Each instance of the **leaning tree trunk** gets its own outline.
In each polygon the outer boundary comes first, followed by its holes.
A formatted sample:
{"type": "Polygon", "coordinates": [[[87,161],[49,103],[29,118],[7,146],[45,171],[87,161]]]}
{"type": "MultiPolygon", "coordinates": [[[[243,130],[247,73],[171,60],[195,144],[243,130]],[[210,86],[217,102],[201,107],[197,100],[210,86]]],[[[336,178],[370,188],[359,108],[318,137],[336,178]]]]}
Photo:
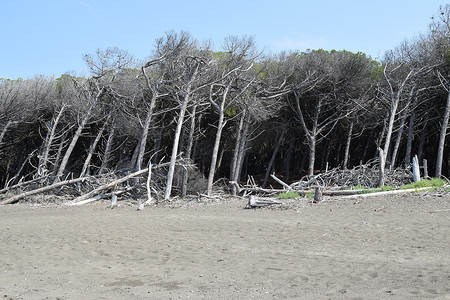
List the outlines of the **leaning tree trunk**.
{"type": "Polygon", "coordinates": [[[272,156],[268,166],[266,172],[264,180],[262,187],[265,188],[266,185],[275,160],[277,154],[282,141],[284,137],[285,131],[284,129],[279,137],[276,145],[272,154],[272,156]]]}
{"type": "MultiPolygon", "coordinates": [[[[194,137],[196,121],[196,111],[197,105],[193,105],[195,106],[192,109],[191,116],[191,120],[190,129],[186,150],[185,157],[186,159],[190,159],[193,146],[194,137]]],[[[187,193],[187,186],[189,174],[189,170],[185,167],[183,170],[181,191],[182,197],[185,197],[187,193]]]]}
{"type": "Polygon", "coordinates": [[[166,200],[170,199],[172,187],[176,161],[178,152],[178,147],[180,139],[180,136],[188,103],[189,103],[191,94],[192,85],[196,78],[199,66],[197,65],[187,86],[184,98],[181,104],[180,111],[178,116],[177,125],[175,133],[172,151],[167,178],[166,187],[164,198],[166,200]]]}
{"type": "Polygon", "coordinates": [[[294,140],[292,137],[289,141],[289,143],[286,155],[285,166],[285,176],[284,180],[287,184],[289,182],[290,178],[290,172],[291,166],[292,154],[294,146],[294,140]]]}
{"type": "Polygon", "coordinates": [[[67,165],[69,160],[69,158],[78,140],[81,135],[84,128],[90,117],[90,114],[94,106],[92,104],[88,111],[85,115],[75,133],[67,150],[66,151],[58,170],[58,171],[56,175],[56,181],[59,181],[61,176],[64,174],[67,165]]]}
{"type": "Polygon", "coordinates": [[[396,160],[398,153],[398,151],[400,144],[406,119],[408,115],[410,105],[414,100],[415,85],[414,85],[409,94],[409,96],[406,104],[404,108],[403,109],[403,113],[401,119],[399,128],[393,150],[391,160],[391,171],[395,166],[396,160]]]}
{"type": "Polygon", "coordinates": [[[353,126],[354,126],[353,122],[351,122],[348,130],[346,144],[344,153],[343,168],[344,170],[347,169],[348,165],[349,156],[349,152],[353,130],[353,126]]]}
{"type": "Polygon", "coordinates": [[[13,123],[13,122],[9,120],[2,130],[1,134],[0,135],[0,145],[8,129],[13,123]]]}
{"type": "Polygon", "coordinates": [[[153,94],[150,103],[150,105],[147,112],[146,119],[144,124],[140,142],[139,151],[136,162],[136,171],[138,171],[142,168],[143,160],[145,153],[146,146],[149,128],[152,120],[153,111],[156,104],[156,98],[157,98],[156,94],[153,94]]]}
{"type": "Polygon", "coordinates": [[[442,125],[441,123],[440,137],[439,141],[437,154],[436,165],[435,177],[439,178],[440,177],[442,176],[442,166],[444,150],[446,134],[449,122],[450,112],[450,91],[448,94],[446,107],[445,110],[442,125]]]}
{"type": "Polygon", "coordinates": [[[387,159],[389,149],[392,136],[395,119],[399,102],[399,97],[396,97],[393,101],[390,108],[390,113],[387,127],[386,128],[386,134],[383,152],[384,157],[380,163],[383,163],[383,170],[385,166],[387,159]]]}
{"type": "Polygon", "coordinates": [[[108,168],[113,146],[115,134],[115,120],[113,120],[111,126],[111,127],[106,144],[103,156],[101,165],[99,170],[99,174],[103,174],[106,173],[107,168],[108,168]]]}
{"type": "MultiPolygon", "coordinates": [[[[246,154],[246,149],[248,141],[248,133],[250,125],[250,119],[251,115],[248,113],[245,122],[244,120],[244,125],[240,140],[237,158],[234,174],[234,175],[231,179],[235,182],[239,183],[241,176],[242,168],[244,163],[244,159],[246,154]]],[[[238,190],[234,189],[233,188],[232,192],[234,196],[238,190]]]]}
{"type": "Polygon", "coordinates": [[[219,112],[219,118],[215,140],[213,148],[210,167],[207,185],[207,194],[209,197],[212,193],[212,189],[216,167],[221,137],[223,129],[226,123],[224,119],[224,113],[223,106],[219,112]]]}
{"type": "Polygon", "coordinates": [[[100,140],[103,133],[105,129],[108,122],[108,120],[107,119],[99,131],[96,137],[92,143],[86,159],[83,166],[82,170],[79,177],[84,177],[86,174],[89,175],[89,169],[91,160],[97,145],[100,140]]]}
{"type": "Polygon", "coordinates": [[[411,159],[412,145],[413,138],[414,120],[415,115],[414,110],[409,117],[408,132],[407,140],[405,158],[405,162],[404,164],[405,168],[408,168],[411,163],[411,159]]]}
{"type": "Polygon", "coordinates": [[[428,113],[425,117],[425,119],[423,127],[421,132],[419,145],[417,154],[419,161],[421,161],[423,156],[424,146],[425,148],[425,141],[427,136],[427,132],[428,126],[427,128],[428,122],[428,113]]]}
{"type": "MultiPolygon", "coordinates": [[[[230,181],[234,181],[236,171],[240,145],[242,136],[242,132],[244,124],[245,114],[245,112],[243,112],[240,119],[239,124],[236,131],[237,133],[233,155],[230,168],[230,181]]],[[[235,185],[232,185],[232,194],[235,195],[237,191],[235,185]]]]}
{"type": "Polygon", "coordinates": [[[37,173],[39,177],[44,176],[47,170],[47,165],[49,158],[49,154],[54,140],[57,127],[59,123],[59,121],[64,111],[66,106],[64,104],[56,117],[57,118],[53,117],[51,124],[52,124],[51,129],[49,130],[45,140],[43,144],[44,144],[43,154],[41,156],[39,164],[37,173]]]}

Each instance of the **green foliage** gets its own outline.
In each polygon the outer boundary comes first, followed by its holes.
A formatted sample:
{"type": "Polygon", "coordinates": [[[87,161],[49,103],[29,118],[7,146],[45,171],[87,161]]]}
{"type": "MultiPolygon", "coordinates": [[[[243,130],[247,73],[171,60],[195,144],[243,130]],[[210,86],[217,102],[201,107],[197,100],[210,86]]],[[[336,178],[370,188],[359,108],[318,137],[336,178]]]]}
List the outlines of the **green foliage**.
{"type": "Polygon", "coordinates": [[[238,114],[238,108],[236,106],[232,106],[228,108],[225,111],[225,115],[229,116],[227,117],[232,117],[236,116],[237,112],[238,114]]]}
{"type": "Polygon", "coordinates": [[[289,191],[291,192],[287,192],[279,194],[277,198],[280,199],[289,199],[301,197],[300,196],[297,192],[295,192],[289,191]]]}

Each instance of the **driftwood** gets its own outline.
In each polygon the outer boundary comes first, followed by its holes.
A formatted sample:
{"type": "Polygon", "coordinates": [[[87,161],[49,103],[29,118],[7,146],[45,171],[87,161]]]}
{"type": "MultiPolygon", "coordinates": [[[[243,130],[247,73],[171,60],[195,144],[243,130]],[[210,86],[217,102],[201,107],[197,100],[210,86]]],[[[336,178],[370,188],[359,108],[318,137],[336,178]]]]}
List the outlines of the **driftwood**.
{"type": "Polygon", "coordinates": [[[316,203],[320,202],[322,199],[322,192],[320,188],[316,186],[314,196],[314,201],[312,202],[316,203]]]}
{"type": "MultiPolygon", "coordinates": [[[[121,183],[128,181],[128,180],[138,176],[146,173],[149,172],[149,168],[146,168],[130,174],[121,178],[111,182],[103,185],[83,195],[76,198],[68,203],[66,204],[71,206],[74,205],[78,205],[85,204],[99,199],[101,198],[91,198],[94,196],[105,190],[112,188],[116,186],[121,183]],[[87,201],[87,200],[91,200],[92,201],[87,201]]],[[[153,166],[152,165],[152,169],[160,168],[161,167],[165,167],[169,165],[169,163],[162,163],[164,164],[160,164],[153,166]]]]}
{"type": "Polygon", "coordinates": [[[265,206],[277,204],[281,204],[281,202],[270,200],[257,200],[255,196],[250,194],[248,203],[247,208],[265,207],[265,206]]]}
{"type": "Polygon", "coordinates": [[[60,187],[67,185],[68,185],[89,179],[89,177],[82,177],[84,178],[79,178],[63,181],[58,182],[51,185],[40,188],[22,193],[7,199],[0,202],[0,205],[11,204],[18,202],[21,199],[32,195],[37,194],[51,190],[60,187]]]}
{"type": "Polygon", "coordinates": [[[10,190],[25,186],[26,185],[37,182],[41,180],[43,180],[47,177],[39,177],[41,178],[37,178],[27,181],[22,181],[14,185],[7,187],[4,188],[0,190],[0,194],[4,193],[10,190]]]}
{"type": "Polygon", "coordinates": [[[362,194],[346,196],[341,197],[343,198],[364,198],[377,196],[381,196],[397,194],[402,194],[415,192],[429,190],[434,188],[432,187],[426,187],[422,188],[412,189],[399,190],[387,191],[374,193],[362,194]]]}

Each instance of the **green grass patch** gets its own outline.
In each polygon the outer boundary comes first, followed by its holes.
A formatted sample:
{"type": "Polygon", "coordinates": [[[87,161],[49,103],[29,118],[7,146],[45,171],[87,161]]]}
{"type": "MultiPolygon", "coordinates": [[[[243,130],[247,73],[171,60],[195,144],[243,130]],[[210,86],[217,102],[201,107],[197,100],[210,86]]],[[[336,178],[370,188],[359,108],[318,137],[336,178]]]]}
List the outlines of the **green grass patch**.
{"type": "Polygon", "coordinates": [[[280,199],[290,199],[300,197],[300,195],[296,192],[295,192],[289,191],[291,192],[287,192],[279,194],[277,198],[280,199]]]}
{"type": "Polygon", "coordinates": [[[411,183],[403,186],[399,189],[414,189],[423,188],[427,187],[440,188],[444,186],[446,182],[444,179],[437,178],[434,178],[430,179],[423,179],[415,183],[411,183]]]}

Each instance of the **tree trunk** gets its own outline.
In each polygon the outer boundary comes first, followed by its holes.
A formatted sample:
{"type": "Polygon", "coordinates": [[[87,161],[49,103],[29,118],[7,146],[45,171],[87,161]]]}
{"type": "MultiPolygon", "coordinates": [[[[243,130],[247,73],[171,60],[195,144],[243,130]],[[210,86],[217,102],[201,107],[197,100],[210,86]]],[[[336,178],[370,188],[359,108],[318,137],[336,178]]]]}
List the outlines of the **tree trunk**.
{"type": "Polygon", "coordinates": [[[374,157],[375,158],[379,157],[379,149],[377,148],[380,148],[382,144],[384,137],[384,136],[386,133],[387,126],[386,125],[386,119],[384,119],[383,122],[383,127],[381,132],[378,138],[375,143],[376,144],[376,148],[375,152],[374,157]]]}
{"type": "Polygon", "coordinates": [[[349,156],[350,145],[352,136],[353,128],[354,125],[353,122],[351,122],[348,130],[346,144],[344,153],[343,168],[345,170],[346,170],[348,166],[349,156]]]}
{"type": "Polygon", "coordinates": [[[2,130],[2,131],[0,135],[0,144],[1,144],[4,137],[8,129],[13,123],[13,122],[9,120],[6,124],[2,130]]]}
{"type": "Polygon", "coordinates": [[[178,151],[178,146],[181,132],[187,107],[190,100],[192,84],[196,78],[197,73],[199,66],[197,65],[187,86],[186,90],[185,95],[181,104],[180,111],[178,116],[177,125],[175,133],[172,151],[170,163],[167,178],[165,194],[164,199],[167,200],[170,198],[171,194],[173,178],[178,151]]]}
{"type": "Polygon", "coordinates": [[[405,161],[404,165],[407,169],[411,162],[411,160],[412,144],[413,138],[414,120],[415,114],[413,110],[409,118],[408,131],[407,142],[406,146],[405,161]]]}
{"type": "Polygon", "coordinates": [[[419,145],[417,155],[419,160],[422,160],[424,147],[426,138],[427,136],[427,129],[428,117],[428,113],[425,117],[425,119],[423,127],[421,132],[419,145]]]}
{"type": "Polygon", "coordinates": [[[149,106],[144,124],[142,133],[140,141],[139,151],[136,162],[136,171],[138,171],[142,168],[143,160],[145,153],[146,146],[149,128],[152,120],[153,111],[156,103],[156,94],[153,94],[150,102],[150,106],[149,106]]]}
{"type": "Polygon", "coordinates": [[[309,176],[313,176],[314,174],[315,157],[316,147],[316,137],[314,136],[309,139],[309,154],[308,159],[309,157],[308,168],[308,174],[309,176]]]}
{"type": "MultiPolygon", "coordinates": [[[[242,135],[243,125],[244,127],[245,112],[243,112],[240,119],[239,124],[237,128],[237,133],[233,155],[231,164],[230,169],[230,179],[231,181],[235,181],[235,174],[237,170],[238,157],[239,153],[242,135]]],[[[236,188],[233,184],[232,189],[232,194],[236,196],[236,188]]]]}
{"type": "Polygon", "coordinates": [[[389,150],[395,119],[396,114],[399,101],[399,97],[395,97],[392,101],[390,109],[390,113],[387,127],[386,128],[386,134],[384,146],[383,150],[383,154],[384,156],[382,162],[379,162],[384,164],[382,169],[384,169],[386,162],[389,150]]]}
{"type": "Polygon", "coordinates": [[[292,137],[289,141],[288,149],[286,154],[285,167],[285,176],[284,180],[288,183],[290,179],[290,170],[291,166],[292,154],[294,146],[294,140],[292,137]]]}
{"type": "MultiPolygon", "coordinates": [[[[196,111],[197,105],[195,105],[192,109],[191,115],[191,119],[190,130],[187,144],[186,149],[185,158],[187,159],[191,159],[191,153],[194,141],[194,137],[196,121],[196,111]]],[[[181,191],[182,197],[185,197],[187,192],[187,186],[189,174],[189,172],[187,168],[183,168],[182,184],[181,191]]]]}
{"type": "Polygon", "coordinates": [[[44,146],[43,153],[40,160],[37,172],[38,176],[44,176],[47,170],[47,164],[49,159],[49,155],[53,141],[55,137],[56,130],[59,123],[59,121],[64,111],[66,106],[64,105],[63,105],[59,112],[57,116],[52,118],[52,125],[44,142],[44,146]]]}
{"type": "Polygon", "coordinates": [[[268,166],[266,172],[264,180],[262,187],[265,188],[266,185],[271,171],[277,154],[280,146],[283,140],[285,132],[285,130],[284,129],[278,139],[277,143],[272,154],[272,156],[268,166]]]}
{"type": "Polygon", "coordinates": [[[91,145],[89,152],[86,159],[79,177],[84,177],[85,175],[89,175],[89,168],[91,160],[97,145],[100,140],[103,133],[105,129],[108,122],[108,120],[107,119],[99,131],[96,137],[91,145]]]}
{"type": "Polygon", "coordinates": [[[378,186],[383,187],[384,185],[384,177],[385,165],[384,158],[385,160],[384,150],[380,148],[378,148],[379,152],[379,175],[378,186]]]}
{"type": "MultiPolygon", "coordinates": [[[[247,113],[246,120],[244,121],[244,125],[242,134],[240,139],[240,143],[239,147],[237,160],[236,164],[236,168],[234,173],[234,177],[232,177],[232,180],[239,183],[239,182],[241,178],[241,174],[245,158],[246,158],[246,152],[248,140],[248,133],[250,125],[250,119],[251,117],[249,113],[247,113]]],[[[244,174],[245,178],[248,175],[244,174]]],[[[245,174],[247,171],[247,169],[246,170],[245,174]]],[[[246,166],[247,167],[247,163],[246,166]]]]}
{"type": "Polygon", "coordinates": [[[106,144],[104,153],[100,169],[99,170],[99,174],[103,174],[107,172],[106,171],[109,165],[109,161],[111,156],[112,150],[115,134],[115,120],[113,120],[106,144]]]}
{"type": "Polygon", "coordinates": [[[435,177],[439,179],[442,175],[442,167],[444,150],[446,134],[449,122],[450,112],[450,91],[449,91],[447,99],[447,103],[446,105],[442,123],[441,126],[440,135],[437,154],[436,164],[435,177]]]}
{"type": "Polygon", "coordinates": [[[54,167],[52,171],[53,175],[54,173],[58,167],[59,166],[62,153],[62,152],[64,148],[69,130],[68,130],[61,136],[61,140],[56,154],[54,166],[54,167]]]}
{"type": "Polygon", "coordinates": [[[94,104],[93,103],[85,115],[72,138],[71,142],[68,147],[62,160],[57,173],[56,176],[56,181],[59,181],[61,176],[64,174],[67,165],[71,154],[78,140],[81,135],[84,128],[90,117],[90,114],[94,106],[94,104]]]}
{"type": "Polygon", "coordinates": [[[211,161],[208,179],[207,188],[207,195],[210,196],[212,192],[212,189],[214,178],[218,154],[220,143],[222,131],[226,122],[224,122],[224,114],[223,107],[221,107],[221,111],[219,111],[219,118],[215,140],[212,153],[211,161]]]}

